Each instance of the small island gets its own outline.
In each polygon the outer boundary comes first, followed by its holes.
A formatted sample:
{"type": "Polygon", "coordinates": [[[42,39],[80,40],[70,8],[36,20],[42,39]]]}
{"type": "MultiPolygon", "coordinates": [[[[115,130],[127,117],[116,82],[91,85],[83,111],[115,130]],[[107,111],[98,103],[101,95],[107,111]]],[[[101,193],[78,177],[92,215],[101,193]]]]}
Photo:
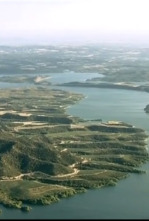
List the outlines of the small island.
{"type": "Polygon", "coordinates": [[[149,113],[149,104],[147,105],[146,106],[144,109],[146,113],[149,113]]]}
{"type": "Polygon", "coordinates": [[[55,89],[48,89],[41,86],[28,89],[0,89],[0,172],[0,203],[7,207],[16,208],[29,212],[31,204],[45,205],[57,202],[62,198],[73,196],[75,194],[84,192],[90,189],[116,185],[119,180],[125,178],[131,173],[144,173],[138,167],[149,159],[145,141],[147,136],[144,130],[122,122],[116,121],[102,122],[102,120],[88,121],[75,117],[71,116],[66,113],[66,108],[83,98],[82,95],[55,89]]]}

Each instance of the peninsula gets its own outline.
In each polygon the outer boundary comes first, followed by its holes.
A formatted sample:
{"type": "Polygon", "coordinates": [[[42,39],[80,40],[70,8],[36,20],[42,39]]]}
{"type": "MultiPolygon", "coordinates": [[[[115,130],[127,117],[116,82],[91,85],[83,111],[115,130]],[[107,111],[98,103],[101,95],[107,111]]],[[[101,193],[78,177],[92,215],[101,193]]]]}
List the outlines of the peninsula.
{"type": "Polygon", "coordinates": [[[30,210],[29,205],[33,204],[46,205],[59,200],[62,198],[71,196],[77,193],[80,193],[92,188],[97,188],[114,185],[121,179],[125,178],[131,173],[140,173],[144,172],[139,169],[140,165],[149,159],[148,153],[145,147],[146,145],[145,140],[147,136],[143,130],[122,122],[112,121],[107,122],[97,121],[88,121],[68,115],[66,111],[67,106],[73,104],[83,98],[82,95],[55,89],[50,89],[41,86],[28,89],[0,89],[0,172],[0,203],[8,207],[12,207],[28,211],[30,210]]]}

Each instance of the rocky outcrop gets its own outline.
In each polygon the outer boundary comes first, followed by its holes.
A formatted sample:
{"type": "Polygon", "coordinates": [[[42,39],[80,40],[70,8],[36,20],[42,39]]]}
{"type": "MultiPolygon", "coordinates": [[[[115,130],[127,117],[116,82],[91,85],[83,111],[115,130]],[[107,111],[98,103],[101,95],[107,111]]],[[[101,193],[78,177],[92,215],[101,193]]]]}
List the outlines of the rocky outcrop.
{"type": "Polygon", "coordinates": [[[147,105],[146,106],[144,109],[146,113],[149,113],[149,104],[147,105]]]}

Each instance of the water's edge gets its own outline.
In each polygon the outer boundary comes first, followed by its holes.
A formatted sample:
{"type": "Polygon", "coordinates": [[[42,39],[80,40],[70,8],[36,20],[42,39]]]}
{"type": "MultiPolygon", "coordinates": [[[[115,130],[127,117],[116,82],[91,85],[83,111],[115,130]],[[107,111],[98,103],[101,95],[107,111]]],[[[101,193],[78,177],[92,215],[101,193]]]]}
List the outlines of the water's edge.
{"type": "MultiPolygon", "coordinates": [[[[30,213],[24,213],[21,211],[14,209],[7,209],[2,206],[3,213],[0,217],[2,219],[142,219],[149,219],[149,211],[148,207],[149,203],[149,163],[142,165],[142,169],[146,170],[147,174],[132,174],[127,178],[121,181],[114,187],[106,187],[98,190],[90,190],[83,194],[79,194],[67,199],[64,199],[57,203],[47,206],[32,206],[32,209],[30,213]]],[[[120,120],[132,124],[145,130],[149,135],[149,115],[146,114],[143,109],[149,100],[149,94],[145,92],[131,91],[115,89],[105,89],[89,88],[91,89],[83,88],[68,88],[62,87],[61,89],[74,91],[75,92],[84,94],[85,98],[78,103],[68,108],[67,110],[70,115],[78,116],[85,119],[97,119],[101,118],[103,121],[114,120],[120,120]]]]}

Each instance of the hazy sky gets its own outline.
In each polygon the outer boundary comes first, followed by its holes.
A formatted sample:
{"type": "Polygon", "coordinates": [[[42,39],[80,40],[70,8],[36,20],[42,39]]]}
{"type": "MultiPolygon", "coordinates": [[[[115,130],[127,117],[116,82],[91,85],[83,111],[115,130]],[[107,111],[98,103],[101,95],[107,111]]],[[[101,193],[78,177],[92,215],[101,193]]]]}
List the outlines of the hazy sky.
{"type": "Polygon", "coordinates": [[[84,42],[88,41],[92,42],[97,41],[101,42],[104,41],[148,41],[149,37],[149,0],[0,0],[0,44],[4,42],[16,42],[14,41],[23,42],[50,42],[54,41],[63,42],[80,41],[84,42]]]}

